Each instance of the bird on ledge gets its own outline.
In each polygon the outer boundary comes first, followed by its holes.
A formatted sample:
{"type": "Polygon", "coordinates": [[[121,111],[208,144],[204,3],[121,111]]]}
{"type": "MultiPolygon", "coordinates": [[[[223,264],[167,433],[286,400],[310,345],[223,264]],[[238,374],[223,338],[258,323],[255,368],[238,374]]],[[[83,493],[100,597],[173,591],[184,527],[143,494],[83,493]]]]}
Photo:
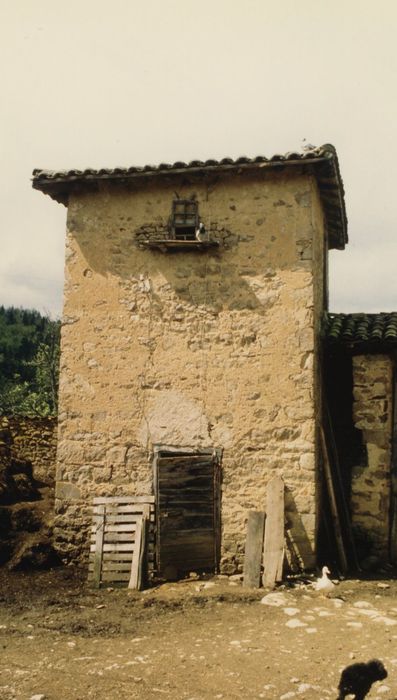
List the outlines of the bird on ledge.
{"type": "Polygon", "coordinates": [[[204,225],[201,221],[198,227],[195,232],[196,240],[200,242],[206,240],[206,230],[204,225]]]}

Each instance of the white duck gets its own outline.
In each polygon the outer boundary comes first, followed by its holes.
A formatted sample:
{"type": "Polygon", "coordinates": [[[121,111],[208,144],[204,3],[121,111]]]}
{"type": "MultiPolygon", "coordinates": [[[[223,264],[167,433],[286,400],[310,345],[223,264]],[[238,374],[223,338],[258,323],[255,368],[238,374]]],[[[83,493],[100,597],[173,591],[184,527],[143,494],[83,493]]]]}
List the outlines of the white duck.
{"type": "Polygon", "coordinates": [[[318,578],[314,585],[315,590],[326,595],[330,593],[334,590],[335,584],[327,576],[330,575],[330,571],[326,565],[322,569],[322,574],[321,578],[318,578]]]}

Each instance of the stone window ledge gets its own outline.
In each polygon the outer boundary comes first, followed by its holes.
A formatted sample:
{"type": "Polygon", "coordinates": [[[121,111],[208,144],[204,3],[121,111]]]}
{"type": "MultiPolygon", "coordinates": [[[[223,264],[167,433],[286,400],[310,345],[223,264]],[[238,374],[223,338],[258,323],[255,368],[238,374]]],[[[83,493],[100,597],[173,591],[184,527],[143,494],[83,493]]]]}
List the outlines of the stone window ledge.
{"type": "Polygon", "coordinates": [[[139,245],[146,248],[153,249],[158,249],[164,252],[168,250],[203,250],[215,247],[219,247],[219,243],[215,241],[180,240],[172,239],[159,239],[161,240],[145,241],[141,241],[139,245]]]}

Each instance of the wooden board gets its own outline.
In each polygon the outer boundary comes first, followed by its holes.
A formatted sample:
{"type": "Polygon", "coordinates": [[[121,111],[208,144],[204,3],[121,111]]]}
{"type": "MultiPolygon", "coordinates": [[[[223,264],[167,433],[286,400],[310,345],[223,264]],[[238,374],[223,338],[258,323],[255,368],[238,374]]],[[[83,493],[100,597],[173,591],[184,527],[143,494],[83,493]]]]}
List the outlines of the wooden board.
{"type": "Polygon", "coordinates": [[[343,538],[347,564],[350,570],[360,571],[360,567],[357,554],[356,545],[351,522],[351,515],[348,503],[348,497],[346,493],[342,473],[341,466],[339,462],[339,456],[334,434],[331,416],[325,401],[324,402],[324,417],[322,431],[322,438],[323,449],[326,453],[327,465],[324,466],[330,473],[340,521],[341,534],[343,538]]]}
{"type": "Polygon", "coordinates": [[[95,532],[94,536],[95,540],[93,547],[94,559],[92,580],[93,578],[93,583],[96,587],[100,587],[101,576],[104,530],[104,526],[105,506],[101,505],[97,513],[94,517],[94,524],[95,532]]]}
{"type": "Polygon", "coordinates": [[[249,511],[247,525],[247,533],[244,562],[244,570],[243,583],[244,587],[248,587],[259,588],[261,580],[261,570],[263,547],[265,516],[265,512],[249,511]]]}
{"type": "Polygon", "coordinates": [[[147,581],[148,566],[147,565],[147,554],[149,534],[149,522],[150,512],[149,505],[143,513],[141,534],[139,552],[137,553],[138,559],[138,565],[137,588],[138,590],[142,590],[145,586],[147,581]]]}
{"type": "Polygon", "coordinates": [[[281,477],[275,476],[270,481],[267,486],[266,509],[266,521],[264,543],[264,550],[263,563],[264,567],[263,586],[273,588],[276,582],[281,581],[282,577],[284,554],[284,483],[281,477]]]}
{"type": "Polygon", "coordinates": [[[141,585],[147,578],[146,574],[141,571],[148,566],[151,571],[154,565],[155,531],[153,496],[148,496],[145,504],[141,496],[137,502],[132,496],[126,497],[95,498],[93,508],[93,524],[91,530],[89,572],[89,579],[95,587],[99,587],[102,583],[121,582],[131,583],[131,571],[134,566],[134,578],[132,585],[141,585]],[[145,522],[145,529],[142,548],[142,518],[145,522]]]}
{"type": "Polygon", "coordinates": [[[157,569],[166,578],[177,578],[191,571],[217,571],[219,559],[219,507],[218,502],[220,495],[218,472],[219,468],[219,459],[216,450],[210,450],[206,453],[182,453],[163,449],[156,454],[155,471],[157,514],[157,569]]]}
{"type": "Polygon", "coordinates": [[[130,577],[128,587],[132,589],[138,589],[138,575],[140,559],[140,555],[142,543],[142,533],[144,517],[142,514],[137,520],[136,525],[136,535],[134,553],[132,560],[131,566],[130,577]]]}
{"type": "Polygon", "coordinates": [[[148,505],[143,508],[142,515],[138,518],[136,523],[134,555],[132,561],[129,583],[128,588],[140,590],[141,584],[144,578],[142,571],[144,565],[146,542],[147,525],[150,513],[148,505]]]}
{"type": "Polygon", "coordinates": [[[320,430],[323,456],[323,461],[325,478],[329,499],[332,521],[338,553],[341,572],[346,573],[348,566],[346,551],[342,533],[341,523],[339,513],[338,504],[336,496],[331,465],[325,435],[322,426],[320,430]]]}

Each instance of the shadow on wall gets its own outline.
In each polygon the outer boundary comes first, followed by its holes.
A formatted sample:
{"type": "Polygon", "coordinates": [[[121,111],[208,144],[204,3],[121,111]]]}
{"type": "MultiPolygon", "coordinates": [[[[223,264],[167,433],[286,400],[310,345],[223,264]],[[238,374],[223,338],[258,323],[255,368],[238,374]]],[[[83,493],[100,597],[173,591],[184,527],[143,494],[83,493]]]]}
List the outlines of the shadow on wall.
{"type": "MultiPolygon", "coordinates": [[[[276,275],[276,270],[311,267],[311,260],[299,261],[294,238],[295,226],[288,219],[298,214],[293,206],[279,199],[280,186],[268,182],[266,193],[264,183],[255,183],[262,196],[248,197],[241,195],[241,199],[231,206],[226,196],[216,203],[217,212],[212,212],[213,217],[218,216],[218,221],[210,224],[211,237],[219,242],[219,248],[213,248],[209,251],[179,252],[161,252],[155,249],[142,249],[139,245],[140,233],[144,227],[165,231],[174,193],[171,187],[154,190],[109,191],[79,197],[78,207],[71,202],[68,218],[68,228],[73,235],[87,264],[83,274],[89,278],[94,272],[104,277],[115,276],[126,284],[134,280],[145,280],[149,286],[151,279],[156,279],[156,287],[161,286],[163,296],[167,295],[167,287],[183,302],[195,305],[203,305],[210,311],[218,312],[223,308],[236,311],[247,309],[261,315],[278,300],[281,284],[276,275]],[[152,199],[152,214],[145,210],[145,196],[152,199]],[[276,187],[273,194],[276,199],[272,201],[272,185],[276,187]],[[264,212],[270,212],[269,222],[264,212]]],[[[207,226],[205,209],[209,210],[208,194],[210,186],[191,182],[189,188],[197,186],[202,200],[203,217],[207,226]]],[[[246,181],[241,183],[242,188],[248,185],[246,181]]],[[[158,296],[155,301],[161,304],[158,296]]]]}
{"type": "Polygon", "coordinates": [[[313,542],[309,538],[302,518],[302,514],[299,513],[294,497],[290,489],[286,485],[285,490],[285,512],[286,524],[285,528],[286,536],[286,555],[288,563],[293,573],[297,573],[305,569],[311,569],[315,567],[316,562],[313,542]]]}
{"type": "MultiPolygon", "coordinates": [[[[204,306],[209,312],[218,313],[224,309],[231,311],[248,310],[262,316],[278,300],[277,285],[274,280],[276,274],[269,271],[267,277],[266,290],[253,281],[251,286],[243,276],[234,253],[221,248],[215,252],[171,252],[165,253],[155,250],[141,250],[135,241],[122,240],[118,244],[120,251],[116,259],[106,242],[97,241],[97,245],[103,251],[99,262],[97,252],[92,250],[92,245],[82,234],[73,232],[77,243],[89,267],[83,273],[85,277],[90,277],[94,272],[103,276],[114,276],[119,278],[127,289],[131,286],[130,292],[139,300],[140,293],[150,293],[151,299],[160,314],[167,309],[167,296],[176,295],[181,303],[196,306],[204,306]],[[152,279],[156,279],[156,287],[161,289],[161,297],[153,291],[152,279]]],[[[246,273],[247,277],[263,274],[256,262],[246,273]]]]}

